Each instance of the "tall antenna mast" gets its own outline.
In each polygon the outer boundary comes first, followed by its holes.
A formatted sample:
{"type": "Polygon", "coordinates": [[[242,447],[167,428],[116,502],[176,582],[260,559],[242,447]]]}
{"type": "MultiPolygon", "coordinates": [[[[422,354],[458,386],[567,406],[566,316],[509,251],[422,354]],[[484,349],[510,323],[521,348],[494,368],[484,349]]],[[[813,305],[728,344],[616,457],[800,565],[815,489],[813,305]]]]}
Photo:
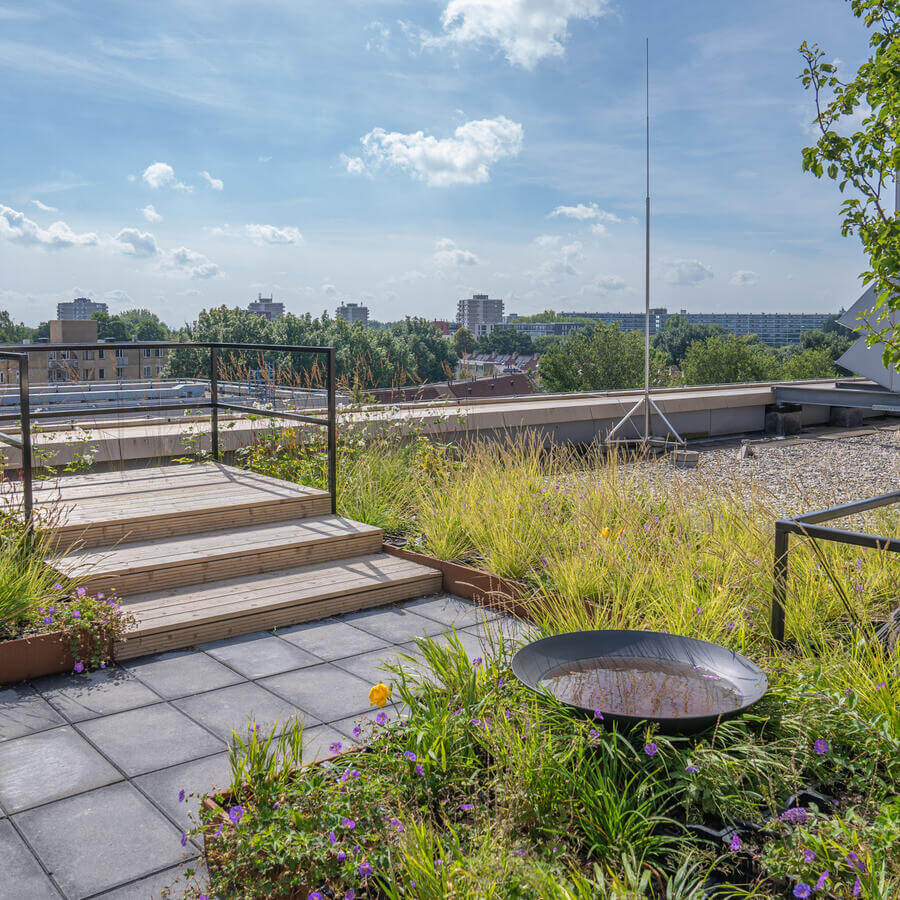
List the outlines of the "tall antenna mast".
{"type": "Polygon", "coordinates": [[[608,434],[605,441],[609,444],[618,443],[638,443],[645,448],[651,444],[669,444],[669,438],[654,438],[651,429],[651,409],[656,413],[665,425],[673,443],[678,447],[686,444],[650,395],[650,214],[651,210],[650,191],[650,123],[649,100],[649,38],[645,38],[645,44],[645,196],[645,266],[644,275],[645,285],[644,384],[642,396],[632,408],[614,427],[608,434]],[[629,421],[638,433],[637,440],[615,438],[616,433],[629,421]],[[632,418],[643,406],[643,434],[632,418]]]}

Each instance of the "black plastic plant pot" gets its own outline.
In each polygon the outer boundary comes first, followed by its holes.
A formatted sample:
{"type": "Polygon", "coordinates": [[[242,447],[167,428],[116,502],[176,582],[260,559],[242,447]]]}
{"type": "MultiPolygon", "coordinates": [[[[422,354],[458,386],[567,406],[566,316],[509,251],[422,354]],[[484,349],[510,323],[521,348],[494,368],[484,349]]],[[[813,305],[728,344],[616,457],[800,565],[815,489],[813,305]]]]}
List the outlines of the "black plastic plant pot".
{"type": "Polygon", "coordinates": [[[549,693],[567,705],[589,713],[600,712],[604,722],[616,722],[629,726],[645,720],[658,723],[664,733],[695,733],[715,724],[717,720],[736,716],[760,700],[768,689],[768,678],[758,666],[744,656],[719,645],[684,636],[649,631],[599,630],[568,633],[540,639],[521,648],[512,659],[513,674],[524,684],[538,693],[549,693]]]}

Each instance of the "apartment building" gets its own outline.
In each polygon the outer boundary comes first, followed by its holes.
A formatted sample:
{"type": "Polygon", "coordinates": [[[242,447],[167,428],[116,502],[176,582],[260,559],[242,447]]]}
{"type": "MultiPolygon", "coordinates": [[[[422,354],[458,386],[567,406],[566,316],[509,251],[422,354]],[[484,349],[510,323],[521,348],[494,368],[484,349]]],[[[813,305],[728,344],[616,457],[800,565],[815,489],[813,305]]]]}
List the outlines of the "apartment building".
{"type": "Polygon", "coordinates": [[[284,303],[279,301],[275,301],[272,297],[264,299],[260,293],[258,299],[249,303],[248,307],[248,311],[264,318],[268,321],[275,321],[284,315],[284,303]]]}
{"type": "MultiPolygon", "coordinates": [[[[123,347],[104,347],[97,337],[97,322],[89,320],[56,320],[50,322],[50,339],[32,344],[0,345],[4,350],[27,351],[29,356],[29,382],[36,384],[53,383],[104,382],[154,380],[163,378],[169,352],[167,348],[146,346],[141,342],[132,342],[123,347]],[[95,348],[75,350],[67,348],[73,344],[97,344],[95,348]]],[[[18,363],[11,360],[0,360],[0,383],[13,384],[18,382],[18,363]]]]}
{"type": "Polygon", "coordinates": [[[78,320],[78,321],[89,320],[94,312],[99,312],[108,313],[108,307],[106,303],[102,302],[96,302],[84,297],[74,298],[74,301],[61,302],[57,304],[57,320],[78,320]]]}
{"type": "Polygon", "coordinates": [[[456,320],[458,326],[466,328],[477,337],[490,334],[493,328],[503,322],[504,301],[501,299],[491,298],[486,294],[474,293],[471,298],[464,298],[459,300],[456,320]]]}
{"type": "Polygon", "coordinates": [[[358,322],[367,328],[369,315],[369,310],[367,306],[353,302],[343,302],[338,306],[335,314],[337,318],[342,318],[353,324],[358,322]]]}

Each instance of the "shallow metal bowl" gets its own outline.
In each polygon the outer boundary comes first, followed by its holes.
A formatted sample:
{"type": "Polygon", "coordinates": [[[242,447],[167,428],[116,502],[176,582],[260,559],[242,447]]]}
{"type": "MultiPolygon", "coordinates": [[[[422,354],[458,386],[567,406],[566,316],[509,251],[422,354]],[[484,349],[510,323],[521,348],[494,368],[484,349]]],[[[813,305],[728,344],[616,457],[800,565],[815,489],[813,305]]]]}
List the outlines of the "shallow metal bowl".
{"type": "Polygon", "coordinates": [[[605,721],[617,721],[629,726],[643,720],[657,722],[665,733],[693,733],[711,726],[718,720],[737,716],[762,698],[768,689],[768,678],[755,663],[740,654],[719,645],[684,636],[648,631],[616,630],[598,630],[567,633],[544,638],[522,647],[512,659],[512,672],[522,683],[538,693],[551,693],[567,705],[589,712],[599,709],[605,721]],[[615,691],[595,697],[596,705],[561,695],[565,691],[552,689],[554,673],[587,666],[586,679],[600,668],[602,676],[616,678],[611,672],[629,671],[632,664],[639,669],[653,688],[652,699],[642,699],[643,705],[660,710],[660,714],[633,715],[636,694],[617,697],[615,691]],[[671,714],[680,707],[691,710],[691,714],[671,714]],[[671,683],[673,696],[666,697],[666,688],[671,683]],[[679,671],[678,675],[667,676],[666,670],[679,671]],[[687,696],[693,689],[697,694],[687,696]]]}

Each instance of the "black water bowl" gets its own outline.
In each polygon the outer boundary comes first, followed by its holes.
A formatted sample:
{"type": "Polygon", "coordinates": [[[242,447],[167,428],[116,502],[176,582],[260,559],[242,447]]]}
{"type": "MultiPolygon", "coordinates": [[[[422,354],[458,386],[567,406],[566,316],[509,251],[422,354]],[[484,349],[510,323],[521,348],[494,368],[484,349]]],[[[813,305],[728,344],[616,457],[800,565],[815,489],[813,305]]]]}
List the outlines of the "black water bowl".
{"type": "Polygon", "coordinates": [[[640,721],[658,722],[665,733],[694,733],[722,719],[738,715],[763,697],[769,684],[765,675],[753,662],[728,648],[689,637],[647,631],[599,630],[561,634],[541,639],[521,648],[512,659],[512,671],[521,682],[538,693],[549,693],[570,706],[588,712],[601,711],[604,720],[631,725],[640,721]]]}

